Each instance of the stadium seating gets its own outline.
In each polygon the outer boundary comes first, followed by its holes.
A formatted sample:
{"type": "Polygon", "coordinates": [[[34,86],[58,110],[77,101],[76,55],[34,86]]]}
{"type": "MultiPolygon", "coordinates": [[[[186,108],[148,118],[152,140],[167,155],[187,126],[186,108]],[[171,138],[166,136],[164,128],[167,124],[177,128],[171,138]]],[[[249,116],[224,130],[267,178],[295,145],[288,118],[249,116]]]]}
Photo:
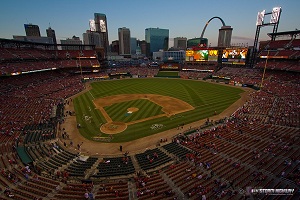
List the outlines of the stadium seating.
{"type": "Polygon", "coordinates": [[[262,73],[261,71],[257,69],[253,69],[237,67],[225,67],[221,69],[214,73],[214,76],[219,77],[225,77],[229,78],[238,84],[251,84],[255,85],[260,83],[262,75],[262,73]]]}
{"type": "Polygon", "coordinates": [[[98,158],[89,157],[87,160],[83,161],[79,159],[70,164],[66,170],[69,174],[71,176],[79,176],[84,177],[85,175],[86,170],[91,168],[95,163],[98,159],[98,158]]]}
{"type": "Polygon", "coordinates": [[[190,150],[185,148],[181,146],[176,144],[176,143],[173,142],[163,146],[163,148],[180,159],[182,159],[186,157],[186,154],[192,153],[191,152],[190,150]]]}
{"type": "Polygon", "coordinates": [[[113,182],[102,184],[97,188],[95,196],[96,199],[115,199],[119,200],[124,199],[129,199],[128,182],[126,181],[115,181],[117,182],[113,182]]]}
{"type": "Polygon", "coordinates": [[[0,74],[5,75],[25,73],[38,70],[45,70],[61,68],[79,67],[82,62],[82,67],[100,66],[99,62],[97,59],[97,53],[93,50],[84,50],[80,51],[76,50],[71,51],[63,50],[52,50],[36,49],[4,48],[0,48],[0,55],[1,60],[0,65],[0,74]]]}
{"type": "Polygon", "coordinates": [[[266,41],[262,42],[262,47],[260,47],[260,51],[258,54],[260,58],[260,61],[256,64],[255,68],[265,68],[275,70],[273,69],[279,70],[300,72],[299,61],[300,50],[299,52],[300,40],[298,39],[293,39],[291,40],[279,40],[266,42],[266,41]]]}
{"type": "MultiPolygon", "coordinates": [[[[267,188],[300,188],[299,171],[299,147],[300,109],[299,105],[300,93],[300,65],[298,59],[300,55],[299,51],[288,49],[275,51],[273,56],[289,56],[288,60],[269,60],[265,77],[261,90],[252,92],[247,102],[222,123],[204,130],[199,129],[186,136],[177,137],[170,143],[129,156],[118,156],[90,157],[85,161],[78,160],[79,154],[66,150],[56,142],[56,123],[60,115],[54,111],[64,104],[63,99],[71,97],[85,89],[80,75],[73,75],[73,67],[78,68],[78,56],[87,57],[80,60],[82,67],[89,67],[100,63],[92,58],[95,54],[93,50],[79,51],[72,51],[0,48],[0,68],[1,74],[8,74],[13,72],[52,68],[58,68],[55,70],[25,74],[17,76],[1,77],[0,82],[0,167],[0,189],[9,188],[15,199],[41,199],[46,197],[50,199],[83,199],[86,192],[92,191],[97,199],[170,199],[183,197],[187,199],[199,199],[204,193],[208,199],[242,199],[243,195],[236,191],[242,191],[248,186],[267,188]],[[31,173],[26,173],[25,166],[18,156],[16,150],[18,146],[23,146],[33,161],[31,173]],[[93,181],[94,185],[80,183],[85,177],[93,181]],[[141,171],[142,175],[136,176],[137,169],[141,171]],[[233,181],[233,188],[229,185],[233,181]]],[[[225,67],[211,74],[217,77],[228,77],[236,83],[260,85],[265,61],[261,60],[254,69],[235,67],[225,67]]],[[[94,77],[107,76],[111,73],[127,73],[140,76],[155,76],[160,69],[146,66],[127,66],[112,67],[95,74],[84,74],[83,77],[94,77]]],[[[271,48],[280,48],[287,46],[299,46],[298,39],[291,42],[270,43],[271,48]]],[[[181,72],[182,77],[203,78],[208,74],[199,72],[181,72]]],[[[0,199],[8,199],[7,193],[0,192],[0,199]]],[[[259,198],[268,199],[260,194],[259,198]]]]}
{"type": "Polygon", "coordinates": [[[104,159],[98,164],[97,168],[98,172],[91,177],[97,178],[104,177],[119,176],[132,174],[135,172],[134,169],[132,161],[130,156],[126,156],[122,157],[115,157],[109,158],[109,157],[104,159]]]}
{"type": "Polygon", "coordinates": [[[172,190],[172,188],[168,185],[160,174],[153,174],[151,175],[146,177],[140,176],[135,179],[137,191],[137,198],[140,199],[160,199],[171,198],[175,194],[172,190]]]}
{"type": "Polygon", "coordinates": [[[165,164],[171,161],[171,158],[168,156],[163,152],[157,148],[156,149],[146,150],[145,152],[138,154],[136,154],[136,158],[141,168],[141,169],[146,171],[151,169],[155,169],[157,167],[165,164]]]}

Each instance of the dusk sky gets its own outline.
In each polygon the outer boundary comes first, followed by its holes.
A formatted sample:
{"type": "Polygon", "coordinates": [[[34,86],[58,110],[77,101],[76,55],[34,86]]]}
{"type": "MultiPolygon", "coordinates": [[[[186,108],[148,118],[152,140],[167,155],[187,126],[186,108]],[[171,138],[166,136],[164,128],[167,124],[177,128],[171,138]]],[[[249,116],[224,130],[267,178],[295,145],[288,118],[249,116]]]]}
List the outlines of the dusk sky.
{"type": "MultiPolygon", "coordinates": [[[[256,19],[258,11],[266,10],[266,12],[270,12],[272,8],[278,6],[282,7],[282,11],[278,31],[300,30],[300,0],[214,0],[210,1],[194,0],[100,0],[54,0],[48,1],[44,0],[1,0],[0,13],[0,38],[12,39],[12,35],[25,35],[24,24],[31,23],[40,26],[40,31],[42,36],[46,36],[46,30],[49,26],[56,31],[57,40],[71,38],[73,35],[78,36],[82,39],[82,35],[89,27],[89,19],[93,18],[95,12],[106,14],[108,27],[109,39],[110,44],[114,40],[118,40],[118,28],[125,27],[129,28],[131,32],[131,36],[141,40],[145,40],[145,28],[164,28],[169,30],[171,40],[176,37],[187,37],[188,39],[199,37],[207,21],[214,16],[219,16],[224,20],[225,24],[231,26],[233,29],[232,43],[247,43],[252,46],[256,28],[256,19]]],[[[204,35],[212,46],[217,45],[218,31],[222,24],[218,19],[214,19],[208,26],[204,35]]],[[[260,40],[265,40],[269,38],[265,33],[272,32],[273,26],[262,28],[260,36],[260,40]]],[[[265,20],[269,21],[271,16],[266,16],[265,20]]]]}

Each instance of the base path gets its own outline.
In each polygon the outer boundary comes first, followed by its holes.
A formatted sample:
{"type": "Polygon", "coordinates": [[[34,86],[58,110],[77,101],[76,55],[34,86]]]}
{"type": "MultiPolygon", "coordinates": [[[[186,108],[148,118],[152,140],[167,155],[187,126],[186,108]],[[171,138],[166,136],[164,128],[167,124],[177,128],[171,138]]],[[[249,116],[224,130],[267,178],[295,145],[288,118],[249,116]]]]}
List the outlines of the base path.
{"type": "MultiPolygon", "coordinates": [[[[149,136],[132,141],[123,143],[104,143],[92,141],[85,138],[81,135],[76,127],[77,123],[76,120],[76,116],[69,116],[65,118],[65,122],[61,125],[61,129],[65,127],[65,131],[69,134],[70,138],[66,140],[59,137],[62,142],[66,142],[68,144],[72,141],[74,145],[72,146],[67,145],[69,149],[77,152],[79,151],[75,148],[77,144],[82,144],[81,148],[81,152],[86,155],[111,155],[122,154],[119,149],[121,144],[123,148],[123,152],[128,151],[130,154],[139,152],[144,151],[147,149],[154,148],[160,140],[160,138],[168,139],[169,142],[172,137],[178,134],[187,130],[191,127],[199,127],[205,123],[206,119],[201,120],[185,125],[183,129],[179,130],[176,128],[161,132],[154,135],[149,136]]],[[[240,88],[245,91],[241,94],[241,98],[234,103],[220,114],[213,116],[209,118],[214,121],[229,116],[246,102],[249,98],[249,94],[253,92],[253,90],[248,88],[240,88]]],[[[73,101],[70,104],[66,106],[65,110],[74,111],[73,101]]],[[[147,98],[144,94],[144,98],[147,98]]],[[[110,96],[106,98],[111,98],[110,96]]]]}
{"type": "MultiPolygon", "coordinates": [[[[169,117],[184,112],[189,111],[195,108],[186,102],[176,98],[172,97],[154,94],[122,94],[118,95],[115,95],[96,99],[92,100],[96,108],[101,112],[105,119],[108,122],[100,127],[101,132],[108,134],[115,134],[119,133],[123,131],[130,125],[166,116],[169,117]],[[134,121],[128,122],[119,127],[117,126],[122,122],[113,122],[109,115],[105,110],[104,107],[110,106],[114,104],[128,101],[137,100],[139,99],[145,99],[150,101],[162,107],[163,114],[158,115],[136,120],[134,121]]],[[[126,110],[130,113],[136,112],[140,109],[133,107],[131,107],[126,110]]]]}
{"type": "MultiPolygon", "coordinates": [[[[98,110],[99,109],[102,113],[103,111],[106,113],[104,109],[103,108],[107,106],[110,106],[114,104],[129,101],[141,99],[145,99],[151,101],[156,104],[162,107],[162,111],[171,116],[176,114],[192,110],[195,108],[186,102],[179,99],[173,97],[154,94],[118,94],[120,95],[116,95],[100,98],[93,100],[94,104],[98,110]]],[[[131,109],[133,108],[128,108],[131,109]]],[[[136,111],[138,110],[133,110],[136,111]]]]}

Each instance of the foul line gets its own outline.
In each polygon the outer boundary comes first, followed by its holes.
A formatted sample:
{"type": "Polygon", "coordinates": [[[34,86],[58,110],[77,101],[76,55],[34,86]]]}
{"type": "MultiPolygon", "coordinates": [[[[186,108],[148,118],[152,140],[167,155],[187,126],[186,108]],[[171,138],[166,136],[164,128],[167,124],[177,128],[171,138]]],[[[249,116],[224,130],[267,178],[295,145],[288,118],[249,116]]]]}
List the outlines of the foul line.
{"type": "Polygon", "coordinates": [[[94,97],[91,93],[89,89],[89,91],[89,92],[92,97],[94,101],[95,99],[94,97]]]}

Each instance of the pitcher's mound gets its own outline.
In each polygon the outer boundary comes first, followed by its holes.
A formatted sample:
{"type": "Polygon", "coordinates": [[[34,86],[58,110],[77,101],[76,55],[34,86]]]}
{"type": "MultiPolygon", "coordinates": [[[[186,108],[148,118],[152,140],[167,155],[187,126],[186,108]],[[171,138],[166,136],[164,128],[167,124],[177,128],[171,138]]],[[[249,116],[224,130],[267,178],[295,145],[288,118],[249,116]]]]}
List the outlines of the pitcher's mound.
{"type": "Polygon", "coordinates": [[[135,107],[131,107],[127,109],[127,111],[132,113],[135,112],[136,112],[140,109],[135,107]]]}
{"type": "Polygon", "coordinates": [[[100,127],[100,131],[107,134],[116,134],[124,131],[125,129],[126,131],[127,125],[125,123],[121,122],[111,122],[104,124],[100,127]]]}

